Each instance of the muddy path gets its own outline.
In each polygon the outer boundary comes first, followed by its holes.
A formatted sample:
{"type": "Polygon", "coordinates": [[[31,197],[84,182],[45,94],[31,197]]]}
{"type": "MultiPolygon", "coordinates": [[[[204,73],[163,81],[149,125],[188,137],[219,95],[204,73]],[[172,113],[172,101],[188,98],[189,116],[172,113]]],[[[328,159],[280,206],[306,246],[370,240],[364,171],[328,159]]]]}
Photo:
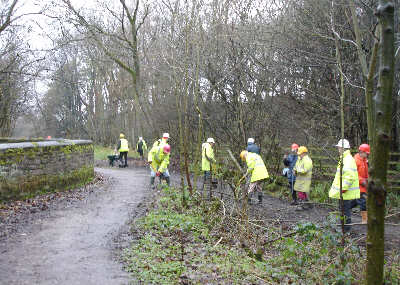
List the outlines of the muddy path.
{"type": "Polygon", "coordinates": [[[130,276],[122,270],[122,266],[115,257],[115,248],[126,246],[122,236],[129,231],[128,221],[136,215],[138,206],[148,195],[149,172],[145,168],[125,169],[96,168],[96,172],[110,179],[110,183],[103,185],[104,189],[91,193],[81,200],[67,205],[63,203],[53,209],[49,210],[47,215],[42,215],[19,228],[14,234],[0,240],[0,284],[128,284],[130,276]]]}
{"type": "MultiPolygon", "coordinates": [[[[80,199],[76,199],[72,202],[56,198],[58,202],[44,211],[25,215],[24,219],[15,219],[16,229],[7,235],[0,236],[0,284],[129,284],[131,278],[123,270],[118,258],[118,249],[127,247],[132,237],[129,232],[129,224],[134,218],[144,214],[147,209],[145,205],[155,192],[149,191],[149,172],[146,167],[124,169],[112,168],[97,168],[96,171],[108,181],[100,186],[95,185],[93,191],[83,192],[80,199]]],[[[268,223],[273,223],[282,226],[282,230],[288,230],[300,221],[309,221],[322,224],[334,209],[329,209],[315,205],[312,209],[300,211],[289,205],[287,201],[264,194],[262,205],[250,205],[252,215],[263,219],[268,223]]],[[[400,249],[400,226],[387,226],[385,237],[387,249],[400,249]]],[[[226,187],[222,189],[217,189],[213,196],[222,198],[228,206],[231,192],[226,187]]],[[[354,234],[360,237],[362,242],[366,232],[366,226],[353,226],[354,234]]],[[[172,181],[179,184],[179,174],[173,174],[172,181]]],[[[360,222],[360,217],[355,213],[353,217],[353,222],[360,222]]],[[[398,224],[400,219],[396,217],[392,222],[398,224]]]]}

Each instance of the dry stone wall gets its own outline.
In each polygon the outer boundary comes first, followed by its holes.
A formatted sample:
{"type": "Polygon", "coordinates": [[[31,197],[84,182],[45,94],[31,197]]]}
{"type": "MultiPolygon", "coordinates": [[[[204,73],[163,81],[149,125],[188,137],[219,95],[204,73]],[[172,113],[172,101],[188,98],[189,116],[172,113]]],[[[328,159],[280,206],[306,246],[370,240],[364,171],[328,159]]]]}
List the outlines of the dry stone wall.
{"type": "Polygon", "coordinates": [[[94,176],[94,164],[93,145],[91,140],[54,140],[52,141],[24,142],[12,143],[0,143],[0,201],[15,199],[22,199],[32,197],[41,193],[76,187],[90,181],[94,176]]]}

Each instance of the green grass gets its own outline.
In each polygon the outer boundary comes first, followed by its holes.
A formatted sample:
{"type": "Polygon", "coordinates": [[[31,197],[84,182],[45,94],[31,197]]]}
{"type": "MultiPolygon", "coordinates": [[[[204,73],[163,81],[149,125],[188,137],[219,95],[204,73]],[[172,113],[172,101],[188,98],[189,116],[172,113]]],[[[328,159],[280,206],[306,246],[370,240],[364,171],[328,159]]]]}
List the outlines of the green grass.
{"type": "MultiPolygon", "coordinates": [[[[164,197],[158,201],[157,209],[138,221],[135,226],[142,233],[140,240],[131,247],[125,250],[124,255],[127,270],[133,274],[134,278],[146,284],[179,284],[180,280],[189,279],[195,284],[204,284],[211,281],[215,284],[251,284],[257,281],[257,276],[264,275],[264,265],[251,257],[244,250],[238,250],[222,244],[215,246],[218,238],[209,233],[218,219],[207,223],[201,208],[197,206],[195,200],[188,198],[188,208],[183,214],[180,209],[181,196],[173,190],[166,188],[164,197]]],[[[209,209],[215,209],[216,204],[211,204],[209,209]]]]}
{"type": "MultiPolygon", "coordinates": [[[[108,160],[107,156],[110,155],[114,154],[114,149],[111,148],[98,145],[94,145],[94,159],[97,160],[108,160]]],[[[130,150],[128,153],[128,157],[133,158],[139,158],[139,154],[134,150],[130,150]]]]}
{"type": "MultiPolygon", "coordinates": [[[[310,223],[298,224],[292,230],[297,233],[289,237],[279,239],[264,246],[262,251],[254,251],[254,247],[240,247],[238,241],[224,242],[227,236],[239,239],[236,235],[238,229],[232,224],[226,224],[227,219],[221,219],[221,203],[216,200],[209,203],[203,203],[185,193],[188,205],[185,209],[181,209],[182,195],[175,190],[167,188],[163,190],[162,198],[157,201],[155,208],[146,216],[136,222],[133,230],[138,239],[132,246],[124,251],[123,257],[128,271],[132,273],[132,278],[144,284],[360,284],[363,277],[366,255],[365,249],[349,237],[345,246],[340,246],[341,234],[331,229],[331,225],[335,224],[334,217],[323,225],[317,225],[310,223]],[[218,243],[220,237],[224,237],[223,241],[218,243]]],[[[387,284],[398,284],[400,277],[400,256],[398,252],[393,252],[386,257],[385,278],[387,284]]],[[[279,228],[268,225],[268,239],[273,239],[282,234],[279,228]]],[[[253,236],[266,235],[257,228],[251,229],[253,236]]],[[[254,242],[260,250],[260,244],[253,240],[250,235],[249,243],[254,242]]]]}

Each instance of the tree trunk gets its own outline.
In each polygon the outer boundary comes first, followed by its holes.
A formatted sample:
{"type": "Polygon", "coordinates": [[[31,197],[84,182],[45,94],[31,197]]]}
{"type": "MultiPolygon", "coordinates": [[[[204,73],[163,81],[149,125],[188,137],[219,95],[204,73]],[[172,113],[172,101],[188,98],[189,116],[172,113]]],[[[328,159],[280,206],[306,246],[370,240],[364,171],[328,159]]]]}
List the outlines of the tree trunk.
{"type": "MultiPolygon", "coordinates": [[[[344,117],[345,119],[344,110],[344,103],[345,95],[344,86],[344,82],[341,56],[339,47],[339,43],[336,33],[335,35],[336,58],[337,62],[338,68],[340,75],[340,108],[341,130],[341,134],[342,144],[344,144],[344,132],[345,134],[344,125],[344,117]]],[[[341,216],[342,241],[342,245],[344,245],[345,224],[344,205],[342,189],[343,177],[342,179],[343,173],[343,151],[340,155],[340,159],[339,163],[340,167],[340,199],[339,201],[341,216]]],[[[344,150],[344,145],[342,145],[342,149],[344,150]]],[[[332,30],[334,28],[332,22],[332,30]]]]}
{"type": "MultiPolygon", "coordinates": [[[[373,143],[374,137],[373,130],[375,129],[374,112],[373,96],[373,92],[374,72],[375,74],[377,55],[379,46],[379,42],[375,41],[373,48],[373,52],[372,53],[370,62],[369,71],[365,84],[366,109],[367,116],[368,134],[368,141],[371,147],[375,144],[373,143]]],[[[371,152],[370,156],[370,160],[372,160],[373,152],[371,152]]]]}
{"type": "Polygon", "coordinates": [[[374,99],[375,105],[375,127],[373,130],[373,152],[372,163],[369,169],[368,202],[367,200],[368,216],[367,253],[366,283],[369,285],[383,284],[384,262],[384,222],[386,195],[387,183],[386,184],[389,153],[391,138],[392,95],[394,72],[394,4],[392,1],[380,0],[376,13],[380,23],[379,74],[379,78],[376,95],[374,99]]]}

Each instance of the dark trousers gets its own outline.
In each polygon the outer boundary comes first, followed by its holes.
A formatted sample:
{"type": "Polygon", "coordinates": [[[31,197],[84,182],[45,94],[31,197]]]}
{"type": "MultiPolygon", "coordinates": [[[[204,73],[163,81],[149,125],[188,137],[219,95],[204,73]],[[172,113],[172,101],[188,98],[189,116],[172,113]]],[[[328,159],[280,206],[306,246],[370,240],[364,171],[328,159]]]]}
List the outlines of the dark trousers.
{"type": "Polygon", "coordinates": [[[202,192],[202,196],[203,196],[207,195],[207,191],[209,200],[212,196],[211,187],[212,176],[211,171],[204,171],[203,185],[202,192]]]}
{"type": "Polygon", "coordinates": [[[297,201],[297,197],[296,192],[294,189],[295,180],[293,181],[289,181],[289,189],[290,189],[293,201],[297,201]]]}
{"type": "Polygon", "coordinates": [[[127,158],[128,152],[120,152],[120,154],[119,158],[122,163],[123,163],[123,159],[124,161],[124,162],[123,166],[126,167],[127,167],[127,158]]]}
{"type": "MultiPolygon", "coordinates": [[[[361,193],[361,195],[359,199],[349,200],[344,200],[343,203],[345,219],[345,223],[347,224],[351,224],[351,220],[352,208],[359,206],[361,211],[366,211],[366,193],[361,193]]],[[[345,226],[345,229],[346,231],[350,230],[351,226],[345,226]]]]}
{"type": "Polygon", "coordinates": [[[139,149],[137,150],[141,158],[143,157],[143,149],[139,149]]]}

